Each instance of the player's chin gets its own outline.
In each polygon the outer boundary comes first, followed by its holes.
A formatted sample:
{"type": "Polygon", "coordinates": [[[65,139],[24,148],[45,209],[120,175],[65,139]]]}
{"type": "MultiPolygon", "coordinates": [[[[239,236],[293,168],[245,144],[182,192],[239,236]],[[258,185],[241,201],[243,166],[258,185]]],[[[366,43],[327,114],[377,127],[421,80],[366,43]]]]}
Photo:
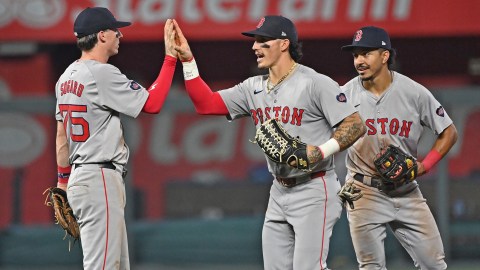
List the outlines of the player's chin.
{"type": "Polygon", "coordinates": [[[259,63],[257,63],[257,67],[260,69],[267,69],[268,68],[265,64],[259,63]]]}
{"type": "Polygon", "coordinates": [[[372,77],[371,74],[368,73],[364,71],[362,72],[363,71],[358,71],[359,76],[362,81],[366,81],[371,80],[372,77]]]}
{"type": "Polygon", "coordinates": [[[110,56],[113,56],[118,54],[119,53],[119,49],[117,48],[112,50],[111,51],[110,56]]]}

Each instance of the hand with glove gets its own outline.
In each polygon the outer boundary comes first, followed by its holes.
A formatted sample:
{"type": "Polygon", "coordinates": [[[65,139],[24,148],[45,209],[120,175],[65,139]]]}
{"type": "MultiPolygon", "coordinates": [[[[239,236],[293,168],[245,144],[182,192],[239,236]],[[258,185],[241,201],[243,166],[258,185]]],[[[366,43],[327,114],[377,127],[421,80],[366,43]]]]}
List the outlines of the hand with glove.
{"type": "Polygon", "coordinates": [[[55,216],[56,224],[58,224],[65,230],[66,234],[70,235],[74,240],[74,244],[80,237],[79,226],[75,217],[73,211],[68,202],[67,193],[63,189],[56,187],[50,187],[42,194],[48,193],[45,201],[45,205],[53,207],[55,216]]]}
{"type": "Polygon", "coordinates": [[[354,209],[354,204],[353,202],[359,199],[363,196],[363,192],[358,188],[354,185],[353,181],[347,181],[342,187],[340,191],[339,190],[338,195],[341,199],[343,203],[348,202],[349,205],[351,209],[354,209]]]}
{"type": "Polygon", "coordinates": [[[374,160],[374,164],[382,179],[385,185],[391,185],[400,186],[416,179],[418,167],[416,159],[412,156],[407,154],[398,147],[390,145],[386,148],[381,150],[380,154],[377,154],[374,160]]]}
{"type": "Polygon", "coordinates": [[[287,164],[298,169],[306,171],[310,171],[310,165],[312,162],[307,155],[307,145],[298,139],[293,137],[278,123],[277,119],[272,118],[264,122],[256,131],[255,141],[269,158],[273,161],[282,164],[287,164]]]}

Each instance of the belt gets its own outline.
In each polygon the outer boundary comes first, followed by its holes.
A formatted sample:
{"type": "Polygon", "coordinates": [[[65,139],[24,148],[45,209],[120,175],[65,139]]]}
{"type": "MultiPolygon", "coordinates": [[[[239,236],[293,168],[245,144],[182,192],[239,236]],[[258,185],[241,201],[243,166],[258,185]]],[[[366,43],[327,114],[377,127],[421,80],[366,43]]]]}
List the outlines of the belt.
{"type": "MultiPolygon", "coordinates": [[[[115,170],[118,168],[111,162],[104,162],[102,163],[89,163],[79,164],[75,164],[75,168],[79,168],[85,165],[98,165],[99,168],[102,168],[115,170]]],[[[124,166],[122,172],[122,176],[123,178],[126,176],[127,172],[127,171],[124,166]]]]}
{"type": "Polygon", "coordinates": [[[364,184],[369,186],[374,187],[382,191],[392,191],[401,186],[405,185],[409,181],[402,181],[404,182],[398,184],[392,183],[385,183],[382,179],[369,177],[370,176],[366,176],[357,173],[352,177],[356,180],[363,183],[364,184]]]}
{"type": "Polygon", "coordinates": [[[315,172],[309,175],[301,176],[297,177],[289,178],[276,177],[276,180],[285,187],[289,187],[289,188],[294,186],[308,181],[315,178],[324,176],[326,172],[324,171],[317,171],[319,172],[315,172]]]}
{"type": "Polygon", "coordinates": [[[383,185],[383,183],[381,179],[368,177],[358,173],[353,176],[353,178],[356,180],[363,183],[363,184],[381,189],[383,185]]]}

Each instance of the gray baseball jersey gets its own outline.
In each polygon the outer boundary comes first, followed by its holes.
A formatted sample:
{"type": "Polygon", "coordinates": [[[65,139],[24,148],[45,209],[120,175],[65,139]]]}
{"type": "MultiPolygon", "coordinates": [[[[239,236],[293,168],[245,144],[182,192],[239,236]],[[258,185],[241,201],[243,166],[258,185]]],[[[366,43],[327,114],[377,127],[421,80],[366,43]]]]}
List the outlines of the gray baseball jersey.
{"type": "MultiPolygon", "coordinates": [[[[328,77],[319,73],[308,67],[299,64],[294,73],[278,86],[274,88],[269,95],[266,91],[267,75],[251,77],[234,87],[219,92],[229,111],[231,119],[247,116],[251,116],[254,124],[257,128],[266,120],[272,118],[278,118],[285,129],[289,134],[308,144],[319,146],[331,138],[333,131],[332,127],[356,111],[346,100],[337,83],[328,77]]],[[[284,177],[293,177],[306,173],[287,165],[278,164],[267,158],[269,169],[272,174],[284,177]]],[[[315,166],[312,171],[328,170],[333,169],[333,155],[315,166]]]]}
{"type": "MultiPolygon", "coordinates": [[[[310,174],[283,164],[278,164],[267,158],[269,170],[277,180],[281,178],[306,179],[310,180],[290,187],[283,186],[279,181],[273,181],[262,233],[262,244],[265,270],[282,269],[309,270],[314,269],[327,269],[327,259],[330,238],[334,225],[339,218],[342,210],[341,202],[337,194],[341,186],[333,169],[333,159],[332,155],[313,167],[313,172],[326,171],[320,174],[310,174]]],[[[296,69],[280,84],[267,93],[267,75],[252,77],[233,87],[219,92],[229,111],[229,119],[235,119],[245,116],[250,116],[256,128],[269,118],[278,118],[288,133],[311,145],[320,145],[331,138],[334,126],[356,111],[346,100],[337,83],[327,77],[303,65],[298,65],[296,69]]]]}
{"type": "Polygon", "coordinates": [[[122,128],[119,115],[121,113],[134,117],[138,116],[148,97],[148,92],[140,85],[134,81],[130,80],[113,65],[100,63],[93,60],[76,61],[69,66],[61,76],[56,86],[57,105],[56,110],[56,119],[64,122],[69,143],[70,163],[97,163],[111,161],[117,164],[125,165],[128,159],[129,151],[124,141],[122,128]]]}
{"type": "Polygon", "coordinates": [[[64,122],[69,148],[69,161],[72,165],[73,171],[68,182],[67,193],[68,199],[80,226],[81,241],[83,252],[83,263],[84,269],[130,269],[129,262],[127,236],[124,215],[124,210],[126,202],[125,188],[122,176],[122,170],[128,160],[129,150],[124,140],[122,126],[120,120],[120,113],[134,117],[138,116],[148,97],[148,93],[144,88],[134,81],[130,80],[115,67],[109,64],[105,64],[92,60],[73,62],[61,76],[56,85],[57,104],[56,109],[56,120],[64,122]]]}
{"type": "Polygon", "coordinates": [[[346,160],[348,173],[346,181],[353,182],[361,189],[364,194],[355,204],[355,209],[348,208],[348,217],[352,239],[360,269],[386,269],[384,242],[386,235],[386,224],[390,226],[396,237],[411,256],[416,266],[422,269],[446,269],[443,246],[441,238],[433,216],[415,180],[392,191],[382,192],[375,187],[370,186],[366,183],[354,180],[353,175],[360,174],[365,177],[380,178],[373,163],[374,157],[381,149],[391,144],[398,146],[404,151],[416,157],[418,143],[424,127],[428,127],[437,135],[453,123],[441,105],[426,88],[407,77],[396,72],[392,72],[393,80],[388,89],[379,97],[366,90],[362,85],[359,77],[354,78],[342,87],[348,99],[358,110],[367,127],[367,133],[348,149],[346,160]]]}
{"type": "Polygon", "coordinates": [[[418,142],[425,126],[439,134],[453,122],[441,105],[426,88],[407,77],[396,72],[392,72],[393,80],[389,88],[382,96],[378,97],[363,88],[359,77],[354,78],[342,87],[350,103],[357,108],[368,129],[365,136],[356,141],[353,146],[349,148],[346,163],[348,170],[352,173],[358,173],[369,176],[378,176],[373,162],[375,155],[390,144],[398,146],[405,152],[417,157],[418,142]]]}

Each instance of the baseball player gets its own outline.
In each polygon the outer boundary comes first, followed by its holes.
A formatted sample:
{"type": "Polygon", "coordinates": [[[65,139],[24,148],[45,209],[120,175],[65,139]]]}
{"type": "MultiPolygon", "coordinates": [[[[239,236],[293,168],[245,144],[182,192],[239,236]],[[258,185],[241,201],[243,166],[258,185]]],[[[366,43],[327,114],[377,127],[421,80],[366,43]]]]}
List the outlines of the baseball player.
{"type": "Polygon", "coordinates": [[[418,161],[418,176],[425,174],[451,149],[457,138],[456,128],[442,106],[425,87],[405,76],[391,69],[394,60],[395,52],[391,45],[390,39],[385,29],[369,26],[356,31],[351,45],[343,46],[342,50],[351,52],[358,75],[341,87],[348,99],[358,110],[367,127],[367,133],[348,149],[346,160],[347,172],[346,183],[353,183],[363,191],[363,197],[356,201],[354,209],[347,207],[351,235],[360,269],[386,269],[384,243],[387,225],[391,228],[396,237],[412,258],[416,267],[423,269],[446,269],[442,241],[433,216],[415,180],[405,181],[402,185],[392,186],[383,186],[379,184],[381,180],[373,161],[376,154],[389,145],[397,146],[404,152],[416,158],[419,139],[424,127],[431,129],[438,136],[431,150],[422,161],[418,161]]]}
{"type": "Polygon", "coordinates": [[[231,88],[213,92],[201,78],[190,48],[178,24],[174,21],[177,40],[171,39],[165,43],[177,43],[176,49],[182,62],[186,88],[199,114],[223,115],[232,120],[242,117],[249,116],[257,129],[268,119],[277,118],[289,134],[308,144],[307,149],[308,160],[314,165],[312,171],[308,173],[286,164],[280,164],[267,159],[269,170],[274,178],[263,228],[262,239],[264,266],[267,270],[282,270],[291,269],[300,270],[327,269],[327,259],[330,238],[334,224],[339,219],[342,209],[342,204],[337,194],[341,186],[333,169],[333,154],[346,148],[352,144],[365,132],[365,128],[355,108],[347,102],[337,83],[326,76],[298,63],[302,55],[295,25],[288,19],[281,16],[267,16],[261,19],[256,29],[241,34],[255,38],[252,49],[256,55],[258,68],[269,70],[268,75],[254,76],[231,88]]]}
{"type": "MultiPolygon", "coordinates": [[[[129,79],[114,66],[107,63],[109,58],[118,53],[120,40],[123,36],[119,28],[130,25],[130,22],[117,21],[108,9],[100,7],[86,8],[79,14],[74,23],[74,31],[77,38],[77,45],[81,52],[81,57],[70,65],[60,77],[56,85],[56,112],[57,128],[56,147],[58,171],[58,182],[57,186],[67,191],[68,199],[79,224],[81,241],[83,252],[83,269],[130,269],[128,253],[127,236],[124,216],[125,198],[125,190],[123,178],[129,153],[129,149],[124,140],[120,114],[137,117],[141,111],[154,114],[159,113],[171,84],[176,63],[177,52],[172,48],[166,47],[166,54],[163,66],[157,79],[148,90],[133,80],[129,79]]],[[[165,30],[165,36],[172,33],[165,30]]]]}

